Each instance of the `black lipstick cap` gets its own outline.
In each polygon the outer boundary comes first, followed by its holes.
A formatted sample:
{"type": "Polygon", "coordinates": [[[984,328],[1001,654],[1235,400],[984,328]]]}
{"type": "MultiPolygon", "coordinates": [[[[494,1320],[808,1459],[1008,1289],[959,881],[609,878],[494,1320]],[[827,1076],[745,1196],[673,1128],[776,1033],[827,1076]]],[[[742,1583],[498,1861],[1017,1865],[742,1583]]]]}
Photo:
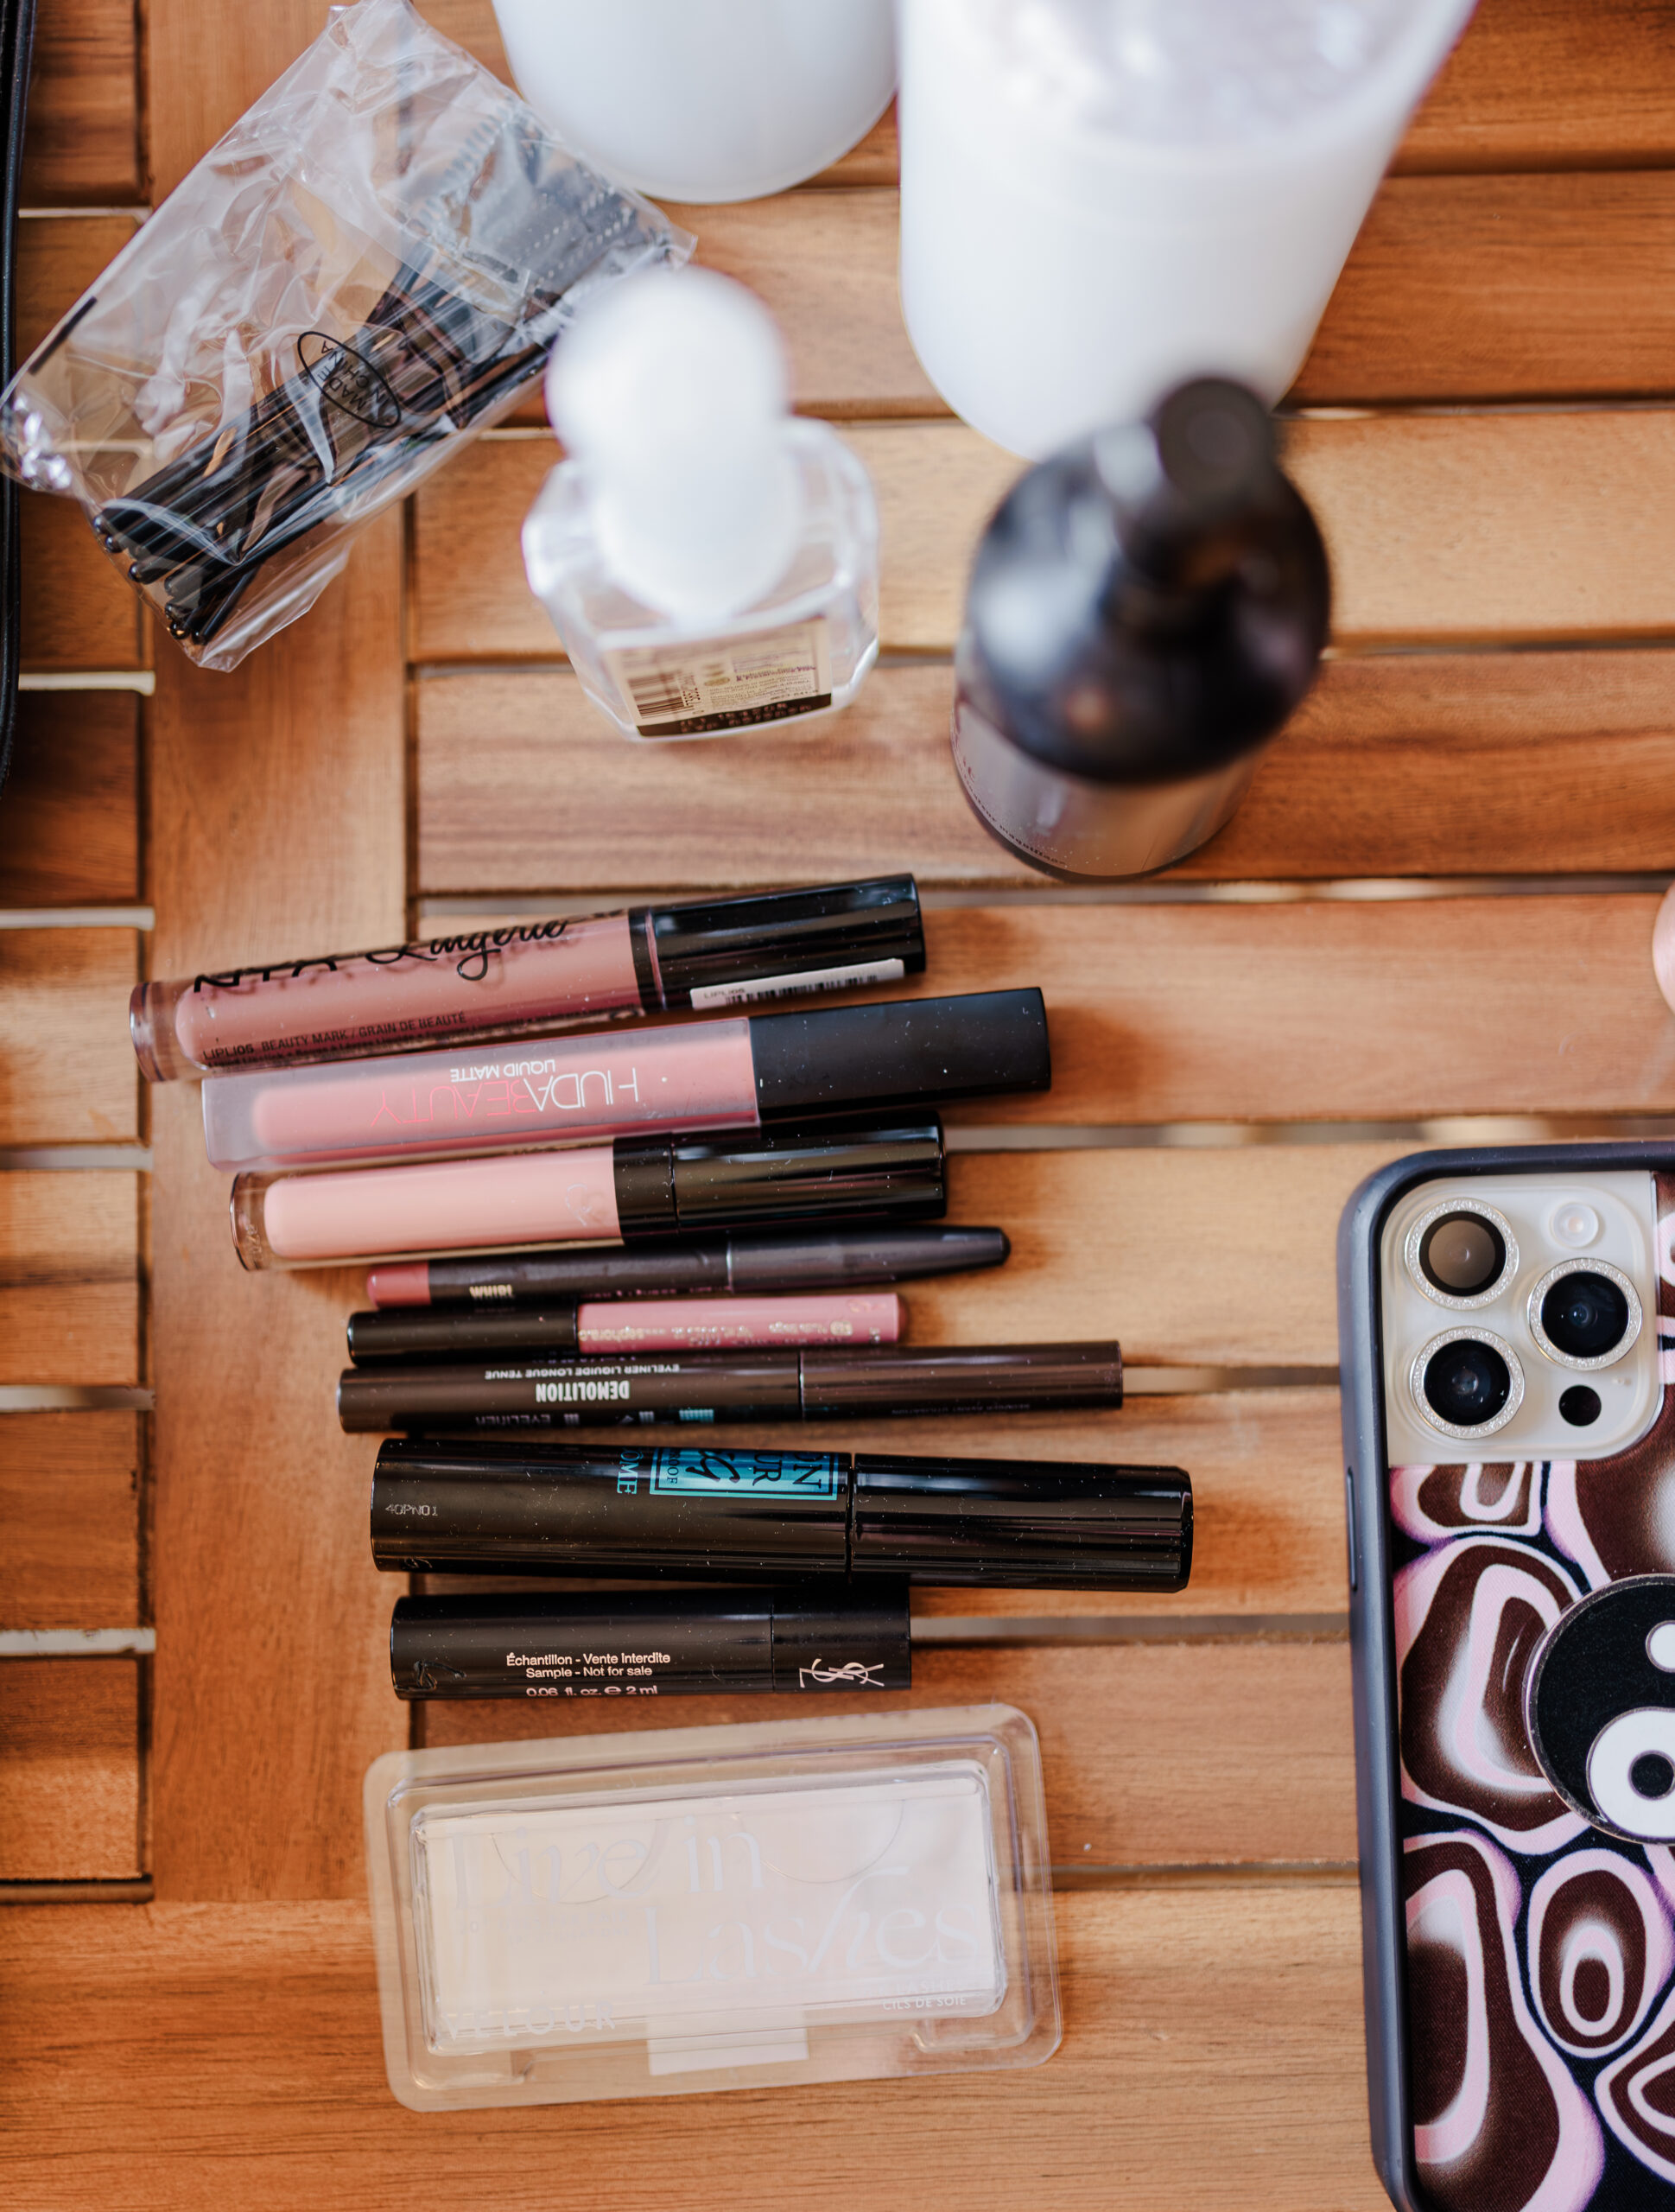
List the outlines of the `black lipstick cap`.
{"type": "Polygon", "coordinates": [[[808,1130],[757,1131],[616,1141],[614,1154],[618,1217],[625,1241],[669,1233],[869,1216],[906,1220],[942,1216],[947,1205],[944,1143],[940,1122],[933,1114],[907,1121],[848,1120],[808,1130]]]}
{"type": "Polygon", "coordinates": [[[1045,1005],[1039,989],[1030,989],[870,1004],[753,1017],[750,1027],[759,1110],[765,1119],[839,1111],[863,1102],[874,1108],[933,1100],[942,1103],[999,1093],[1046,1090],[1051,1084],[1045,1005]]]}
{"type": "Polygon", "coordinates": [[[851,1559],[854,1573],[905,1573],[915,1582],[996,1586],[1178,1591],[1189,1580],[1192,1540],[1191,1478],[1177,1468],[1118,1467],[1099,1464],[898,1458],[862,1454],[855,1458],[851,1559]]]}
{"type": "Polygon", "coordinates": [[[776,981],[789,993],[833,970],[872,968],[883,973],[832,978],[834,988],[920,971],[926,963],[917,887],[910,875],[743,896],[650,910],[649,923],[663,1005],[711,1007],[773,996],[776,981]]]}
{"type": "Polygon", "coordinates": [[[883,1582],[855,1590],[841,1584],[737,1590],[403,1597],[396,1603],[390,1626],[391,1687],[402,1700],[540,1699],[573,1705],[582,1699],[773,1692],[813,1694],[907,1688],[912,1680],[907,1585],[883,1582]]]}

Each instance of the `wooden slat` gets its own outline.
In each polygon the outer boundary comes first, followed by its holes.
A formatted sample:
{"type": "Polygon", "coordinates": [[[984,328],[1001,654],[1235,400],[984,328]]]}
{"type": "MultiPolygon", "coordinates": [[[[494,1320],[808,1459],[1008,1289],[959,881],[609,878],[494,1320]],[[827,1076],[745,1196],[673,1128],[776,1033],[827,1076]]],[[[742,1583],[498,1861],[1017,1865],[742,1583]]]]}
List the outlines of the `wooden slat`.
{"type": "Polygon", "coordinates": [[[31,491],[20,500],[21,566],[22,607],[22,637],[23,666],[31,671],[133,670],[143,665],[140,598],[114,563],[102,552],[83,512],[71,499],[31,491]]]}
{"type": "Polygon", "coordinates": [[[1668,278],[1675,264],[1675,175],[1666,172],[1393,178],[1374,200],[1290,398],[1294,404],[1650,396],[1671,390],[1675,318],[1668,278]]]}
{"type": "Polygon", "coordinates": [[[127,1657],[98,1659],[0,1659],[0,1789],[8,1809],[0,1834],[0,1880],[72,1880],[130,1877],[139,1872],[139,1690],[137,1662],[127,1657]]]}
{"type": "Polygon", "coordinates": [[[792,2199],[809,2212],[985,2211],[1025,2191],[1065,2212],[1380,2212],[1385,2202],[1367,2151],[1358,1902],[1348,1886],[1240,1885],[1061,1896],[1055,1903],[1066,2033],[1058,2055],[1036,2070],[660,2100],[655,2107],[600,2104],[412,2118],[390,2098],[383,2075],[370,1930],[361,1904],[65,1908],[0,1915],[0,1963],[15,2054],[1,2084],[16,2192],[64,2212],[174,2212],[195,2197],[270,2212],[327,2200],[347,2212],[372,2212],[397,2198],[466,2196],[485,2212],[512,2212],[551,2190],[555,2161],[587,2177],[589,2195],[635,2212],[667,2202],[671,2172],[688,2212],[765,2212],[792,2199]]]}
{"type": "Polygon", "coordinates": [[[139,938],[133,929],[54,928],[0,931],[0,1145],[130,1142],[138,1137],[138,1077],[126,1030],[126,1003],[139,976],[139,938]]]}
{"type": "Polygon", "coordinates": [[[139,839],[140,768],[139,701],[131,692],[23,693],[19,700],[12,763],[0,799],[0,905],[26,907],[132,901],[141,893],[139,839]]]}
{"type": "Polygon", "coordinates": [[[16,358],[22,361],[80,296],[94,285],[105,266],[132,238],[137,225],[132,217],[90,215],[27,219],[19,226],[16,358]]]}
{"type": "Polygon", "coordinates": [[[1131,1363],[1336,1366],[1337,1357],[1333,1251],[1338,1214],[1361,1179],[1412,1147],[1350,1144],[1298,1147],[1067,1151],[957,1154],[950,1163],[950,1220],[1004,1225],[1013,1247],[1005,1269],[912,1286],[912,1333],[919,1342],[1029,1342],[1113,1335],[1131,1363]]]}
{"type": "MultiPolygon", "coordinates": [[[[1418,1119],[1459,1114],[1658,1113],[1675,1108],[1675,1027],[1653,980],[1649,957],[1654,893],[1456,899],[1096,905],[1069,908],[1026,904],[935,910],[926,917],[927,970],[892,988],[901,997],[1039,986],[1046,996],[1054,1051],[1049,1092],[973,1101],[948,1109],[950,1122],[1104,1125],[1127,1122],[1418,1119]],[[1472,989],[1457,988],[1462,944],[1470,944],[1472,989]]],[[[441,913],[431,924],[444,935],[494,919],[441,913]]]]}
{"type": "Polygon", "coordinates": [[[1417,117],[1396,159],[1398,169],[1437,171],[1667,165],[1675,156],[1675,65],[1660,0],[1481,0],[1467,31],[1417,117]]]}
{"type": "Polygon", "coordinates": [[[898,208],[893,188],[799,190],[762,200],[717,207],[669,207],[671,216],[698,238],[696,262],[737,278],[758,292],[779,323],[790,359],[792,402],[804,411],[834,417],[947,414],[948,408],[917,359],[903,323],[897,288],[898,208]]]}
{"type": "MultiPolygon", "coordinates": [[[[1398,172],[1660,167],[1675,159],[1675,70],[1659,0],[1480,0],[1466,34],[1418,112],[1395,160],[1398,172]]],[[[490,0],[426,0],[422,13],[509,82],[510,76],[490,0]]],[[[894,111],[829,175],[853,183],[885,184],[895,180],[894,111]]]]}
{"type": "Polygon", "coordinates": [[[41,0],[35,35],[22,185],[22,203],[28,207],[134,203],[143,196],[138,125],[138,15],[130,0],[41,0]]]}
{"type": "MultiPolygon", "coordinates": [[[[0,1417],[0,1523],[6,1534],[0,1556],[0,1630],[91,1629],[135,1626],[142,1618],[139,1581],[139,1416],[125,1411],[10,1414],[0,1417]]],[[[7,1678],[0,1672],[0,1698],[7,1678]]]]}
{"type": "MultiPolygon", "coordinates": [[[[1641,410],[1298,421],[1289,427],[1287,463],[1320,519],[1333,561],[1336,639],[1345,645],[1637,637],[1675,630],[1675,411],[1641,410]]],[[[470,466],[435,479],[416,499],[412,654],[425,662],[558,658],[558,639],[522,577],[518,527],[556,453],[550,439],[518,435],[482,441],[470,466]]],[[[925,422],[868,426],[845,434],[874,475],[883,528],[882,633],[887,649],[949,651],[957,631],[970,550],[1018,464],[960,423],[925,422]]]]}
{"type": "MultiPolygon", "coordinates": [[[[1040,885],[1042,879],[989,837],[968,806],[948,757],[952,671],[942,664],[879,668],[847,713],[793,730],[649,747],[624,742],[563,670],[475,672],[428,678],[416,688],[417,880],[423,894],[536,893],[657,887],[675,892],[913,869],[923,885],[1040,885]]],[[[1675,868],[1675,655],[1652,650],[1374,657],[1326,664],[1315,691],[1258,768],[1254,784],[1228,830],[1171,873],[1195,879],[1662,871],[1675,868]]]]}
{"type": "Polygon", "coordinates": [[[139,1382],[138,1176],[128,1171],[0,1172],[0,1384],[40,1383],[129,1387],[139,1382]]]}
{"type": "MultiPolygon", "coordinates": [[[[835,1696],[821,1706],[836,1714],[1005,1700],[1030,1713],[1041,1736],[1052,1860],[1057,1866],[1347,1862],[1355,1855],[1348,1642],[1301,1641],[916,1649],[911,1694],[835,1696]]],[[[563,1729],[593,1732],[607,1721],[600,1708],[526,1700],[428,1704],[422,1714],[424,1745],[544,1738],[563,1729]]],[[[708,1696],[612,1705],[608,1724],[623,1732],[804,1713],[808,1701],[708,1696]]]]}
{"type": "MultiPolygon", "coordinates": [[[[403,1735],[378,1669],[383,1597],[365,1564],[365,1453],[335,1432],[329,1408],[351,1285],[330,1275],[241,1274],[229,1246],[225,1179],[206,1166],[195,1085],[162,1085],[152,1100],[155,1173],[152,1338],[156,1376],[155,1599],[160,1653],[154,1805],[159,1892],[183,1896],[349,1893],[361,1883],[353,1806],[366,1763],[403,1735]],[[237,1469],[238,1539],[227,1541],[228,1469],[237,1469]]],[[[166,650],[151,706],[156,974],[192,973],[206,957],[243,959],[274,938],[379,944],[401,936],[403,913],[403,701],[399,647],[400,514],[374,523],[318,607],[229,675],[200,672],[166,650]]]]}
{"type": "MultiPolygon", "coordinates": [[[[1675,257],[1675,175],[1652,172],[1393,178],[1377,195],[1289,399],[1291,405],[1647,397],[1675,389],[1675,296],[1668,281],[1675,257]]],[[[673,208],[699,241],[697,258],[754,289],[777,317],[790,355],[793,400],[803,410],[834,418],[942,416],[949,412],[914,355],[902,321],[897,289],[898,207],[891,190],[792,192],[739,207],[673,208]]],[[[538,390],[510,418],[522,424],[546,422],[538,390]]]]}

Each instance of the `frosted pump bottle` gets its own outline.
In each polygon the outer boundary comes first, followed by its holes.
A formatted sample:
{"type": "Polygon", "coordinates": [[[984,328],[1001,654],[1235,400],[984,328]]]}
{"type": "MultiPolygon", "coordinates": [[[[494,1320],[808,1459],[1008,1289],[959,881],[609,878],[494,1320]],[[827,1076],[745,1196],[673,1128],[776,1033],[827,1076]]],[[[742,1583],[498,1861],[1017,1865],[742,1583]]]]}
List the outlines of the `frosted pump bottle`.
{"type": "Polygon", "coordinates": [[[1113,421],[1143,416],[1168,387],[1210,372],[1238,377],[1272,405],[1292,383],[1374,194],[1415,106],[1471,11],[1472,0],[903,0],[899,16],[901,290],[907,329],[923,366],[949,405],[987,436],[1032,460],[1113,421]]]}
{"type": "Polygon", "coordinates": [[[788,416],[785,359],[771,318],[747,289],[708,271],[654,273],[620,288],[585,312],[555,349],[547,380],[549,414],[570,457],[553,470],[525,521],[522,542],[530,585],[546,607],[587,696],[625,734],[654,740],[705,735],[798,720],[848,704],[878,654],[877,517],[867,474],[827,424],[788,416]]]}
{"type": "Polygon", "coordinates": [[[568,146],[612,176],[657,199],[701,202],[735,201],[779,192],[828,167],[867,131],[888,105],[896,81],[891,0],[493,0],[499,27],[518,91],[568,146]]]}

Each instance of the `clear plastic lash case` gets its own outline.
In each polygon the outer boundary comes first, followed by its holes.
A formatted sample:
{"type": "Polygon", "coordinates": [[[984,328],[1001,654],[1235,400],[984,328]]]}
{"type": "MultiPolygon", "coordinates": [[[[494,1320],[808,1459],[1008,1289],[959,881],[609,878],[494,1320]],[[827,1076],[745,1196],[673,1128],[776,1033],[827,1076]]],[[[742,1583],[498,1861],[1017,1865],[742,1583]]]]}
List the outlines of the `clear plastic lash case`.
{"type": "Polygon", "coordinates": [[[550,2103],[1033,2066],[1052,2056],[1062,2032],[1039,1747],[1032,1722],[1014,1707],[993,1705],[473,1745],[384,1755],[369,1768],[364,1794],[369,1876],[388,2080],[400,2102],[420,2112],[550,2103]]]}

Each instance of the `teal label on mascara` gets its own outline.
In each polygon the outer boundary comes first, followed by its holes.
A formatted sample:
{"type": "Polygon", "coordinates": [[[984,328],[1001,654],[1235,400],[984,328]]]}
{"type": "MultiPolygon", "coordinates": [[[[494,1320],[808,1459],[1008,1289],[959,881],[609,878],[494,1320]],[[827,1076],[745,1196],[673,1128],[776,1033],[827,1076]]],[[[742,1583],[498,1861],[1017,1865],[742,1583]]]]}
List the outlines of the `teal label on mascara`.
{"type": "Polygon", "coordinates": [[[648,1476],[653,1494],[713,1495],[728,1490],[791,1494],[803,1497],[834,1498],[847,1476],[847,1464],[837,1455],[779,1453],[686,1449],[625,1454],[619,1488],[642,1473],[648,1476]]]}

